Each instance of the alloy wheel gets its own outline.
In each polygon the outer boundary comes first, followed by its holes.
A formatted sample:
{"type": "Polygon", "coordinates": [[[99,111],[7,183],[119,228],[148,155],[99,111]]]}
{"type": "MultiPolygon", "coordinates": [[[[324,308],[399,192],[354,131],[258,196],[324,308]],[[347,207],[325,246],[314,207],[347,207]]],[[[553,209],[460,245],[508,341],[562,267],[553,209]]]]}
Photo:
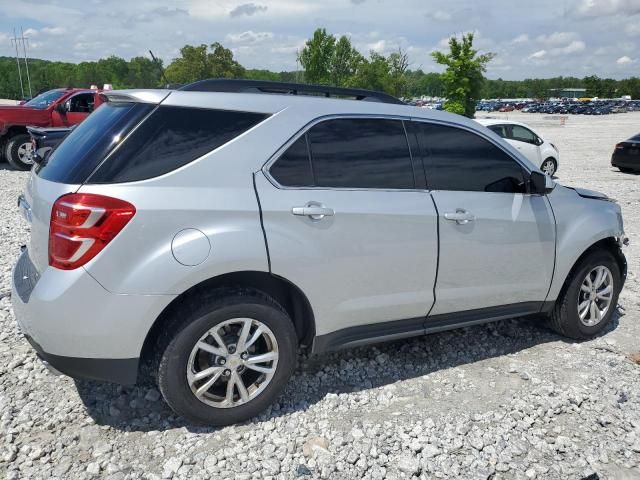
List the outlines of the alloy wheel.
{"type": "Polygon", "coordinates": [[[25,164],[29,165],[33,165],[33,146],[31,142],[26,142],[19,145],[17,150],[17,154],[20,161],[25,164]]]}
{"type": "Polygon", "coordinates": [[[549,176],[553,176],[555,172],[555,163],[551,160],[546,160],[543,164],[541,168],[541,169],[545,174],[549,176]]]}
{"type": "Polygon", "coordinates": [[[614,285],[612,272],[605,266],[597,266],[588,273],[582,283],[580,289],[577,308],[579,318],[583,325],[590,327],[594,326],[600,323],[609,310],[612,302],[614,285]]]}
{"type": "Polygon", "coordinates": [[[260,321],[248,318],[235,318],[220,323],[202,335],[191,351],[187,366],[187,379],[190,389],[197,399],[210,406],[217,408],[231,408],[244,404],[254,399],[265,389],[272,379],[276,370],[279,357],[277,341],[272,331],[260,321]]]}

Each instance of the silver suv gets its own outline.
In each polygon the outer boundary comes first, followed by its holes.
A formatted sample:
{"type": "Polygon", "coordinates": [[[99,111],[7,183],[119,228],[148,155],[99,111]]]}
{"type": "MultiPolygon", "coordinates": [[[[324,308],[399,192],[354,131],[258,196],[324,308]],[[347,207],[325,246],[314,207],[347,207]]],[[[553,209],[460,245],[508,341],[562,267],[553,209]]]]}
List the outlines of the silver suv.
{"type": "Polygon", "coordinates": [[[279,396],[295,367],[299,345],[314,353],[419,335],[511,317],[531,315],[547,319],[553,329],[576,340],[596,335],[611,321],[626,274],[623,224],[620,207],[601,193],[558,186],[508,143],[478,123],[452,114],[407,106],[387,95],[367,91],[241,81],[201,81],[178,90],[107,91],[108,100],[66,138],[49,159],[34,168],[18,204],[31,224],[31,240],[14,267],[12,300],[19,328],[48,365],[69,376],[131,384],[142,378],[141,372],[153,371],[165,400],[178,413],[192,421],[221,425],[242,421],[259,413],[279,396]]]}

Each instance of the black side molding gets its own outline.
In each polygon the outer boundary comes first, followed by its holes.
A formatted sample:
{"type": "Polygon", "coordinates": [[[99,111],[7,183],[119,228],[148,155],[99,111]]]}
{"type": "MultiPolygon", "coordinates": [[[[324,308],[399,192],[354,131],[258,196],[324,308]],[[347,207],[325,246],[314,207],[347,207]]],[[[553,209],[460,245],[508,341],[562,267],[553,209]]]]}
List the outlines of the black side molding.
{"type": "Polygon", "coordinates": [[[553,306],[554,302],[524,302],[514,304],[436,315],[431,316],[351,327],[315,337],[312,348],[312,353],[321,353],[370,344],[418,336],[505,319],[543,313],[547,313],[553,306]]]}

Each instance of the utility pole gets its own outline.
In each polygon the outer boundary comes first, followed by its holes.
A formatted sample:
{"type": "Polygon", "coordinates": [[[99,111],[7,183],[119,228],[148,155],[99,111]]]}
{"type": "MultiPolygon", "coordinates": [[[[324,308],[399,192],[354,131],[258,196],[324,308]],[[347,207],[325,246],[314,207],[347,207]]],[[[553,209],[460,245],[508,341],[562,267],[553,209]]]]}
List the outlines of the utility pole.
{"type": "Polygon", "coordinates": [[[32,93],[28,63],[27,55],[26,46],[28,43],[28,38],[24,38],[24,32],[22,26],[21,27],[21,37],[23,48],[24,58],[26,70],[27,79],[29,90],[29,95],[32,99],[33,96],[32,93]]]}
{"type": "Polygon", "coordinates": [[[15,28],[13,29],[14,35],[15,36],[11,39],[13,44],[15,44],[16,52],[16,59],[19,77],[21,92],[21,100],[24,99],[24,90],[23,85],[20,65],[19,58],[18,39],[15,28]]]}

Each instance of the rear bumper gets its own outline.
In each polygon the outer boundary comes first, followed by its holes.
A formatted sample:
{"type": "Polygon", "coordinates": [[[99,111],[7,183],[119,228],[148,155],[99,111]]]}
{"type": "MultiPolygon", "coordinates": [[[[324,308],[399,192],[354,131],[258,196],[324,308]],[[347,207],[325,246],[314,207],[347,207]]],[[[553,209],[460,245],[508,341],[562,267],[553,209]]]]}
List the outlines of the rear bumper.
{"type": "Polygon", "coordinates": [[[126,385],[131,385],[136,383],[137,379],[139,358],[123,359],[109,359],[83,358],[62,356],[50,354],[44,351],[41,346],[37,343],[29,336],[25,334],[25,337],[29,342],[36,352],[38,357],[42,360],[53,373],[60,373],[78,379],[93,380],[111,382],[126,385]]]}
{"type": "Polygon", "coordinates": [[[138,360],[146,335],[161,312],[176,296],[170,295],[128,295],[114,294],[106,290],[82,268],[69,271],[46,268],[40,275],[31,263],[28,252],[24,251],[14,269],[12,277],[12,303],[18,326],[41,358],[57,370],[73,377],[109,381],[127,384],[136,382],[138,360]]]}
{"type": "Polygon", "coordinates": [[[636,155],[635,156],[627,155],[616,155],[614,154],[611,159],[611,165],[615,167],[630,168],[628,169],[640,170],[640,156],[636,155]]]}

